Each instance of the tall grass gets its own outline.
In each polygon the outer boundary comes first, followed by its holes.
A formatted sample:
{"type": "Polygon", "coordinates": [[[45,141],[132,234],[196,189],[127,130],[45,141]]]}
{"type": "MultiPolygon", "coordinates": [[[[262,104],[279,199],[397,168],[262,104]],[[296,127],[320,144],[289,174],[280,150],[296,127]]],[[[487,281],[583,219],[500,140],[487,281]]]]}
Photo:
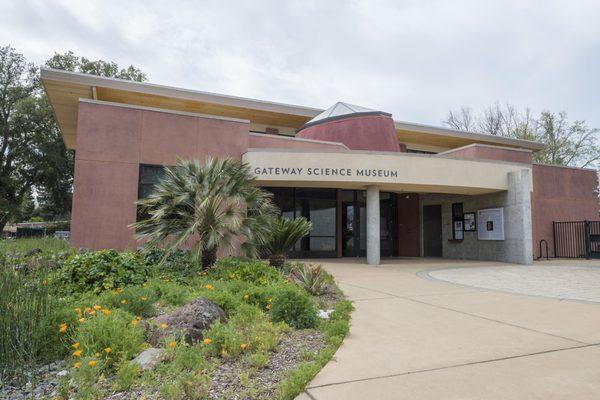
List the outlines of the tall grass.
{"type": "Polygon", "coordinates": [[[25,253],[34,249],[39,249],[46,252],[60,252],[69,251],[71,248],[69,242],[61,239],[50,237],[46,237],[44,238],[27,238],[8,240],[0,240],[0,253],[25,253]]]}
{"type": "Polygon", "coordinates": [[[47,343],[45,339],[47,327],[46,322],[48,317],[54,310],[55,302],[50,295],[48,286],[40,278],[31,279],[15,271],[0,260],[0,383],[13,379],[22,380],[24,371],[35,367],[46,349],[40,348],[47,343]]]}

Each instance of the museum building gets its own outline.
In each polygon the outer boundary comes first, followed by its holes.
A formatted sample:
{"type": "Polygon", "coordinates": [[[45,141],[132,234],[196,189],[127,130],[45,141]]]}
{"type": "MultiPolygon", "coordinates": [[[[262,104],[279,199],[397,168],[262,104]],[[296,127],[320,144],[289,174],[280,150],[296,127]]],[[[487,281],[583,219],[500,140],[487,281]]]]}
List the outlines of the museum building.
{"type": "Polygon", "coordinates": [[[294,246],[292,257],[367,257],[369,264],[378,264],[381,257],[436,257],[500,261],[527,264],[538,256],[538,242],[545,239],[553,256],[553,221],[598,219],[597,174],[592,170],[534,164],[532,155],[544,147],[541,143],[404,122],[393,119],[389,113],[340,102],[325,110],[42,68],[41,77],[67,148],[75,150],[75,169],[71,232],[72,245],[82,248],[134,248],[138,246],[130,225],[139,217],[135,201],[150,194],[165,165],[174,165],[178,159],[236,158],[249,164],[260,185],[271,191],[284,217],[305,217],[313,223],[311,233],[294,246]]]}

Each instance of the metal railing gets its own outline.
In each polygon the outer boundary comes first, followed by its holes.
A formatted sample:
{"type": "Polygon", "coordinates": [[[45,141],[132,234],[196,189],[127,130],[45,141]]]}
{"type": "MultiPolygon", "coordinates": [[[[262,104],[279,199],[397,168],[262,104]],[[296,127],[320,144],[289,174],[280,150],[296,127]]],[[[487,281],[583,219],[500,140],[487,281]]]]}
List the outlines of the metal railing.
{"type": "Polygon", "coordinates": [[[554,221],[553,224],[554,256],[558,258],[600,258],[600,221],[578,221],[558,222],[554,221]]]}

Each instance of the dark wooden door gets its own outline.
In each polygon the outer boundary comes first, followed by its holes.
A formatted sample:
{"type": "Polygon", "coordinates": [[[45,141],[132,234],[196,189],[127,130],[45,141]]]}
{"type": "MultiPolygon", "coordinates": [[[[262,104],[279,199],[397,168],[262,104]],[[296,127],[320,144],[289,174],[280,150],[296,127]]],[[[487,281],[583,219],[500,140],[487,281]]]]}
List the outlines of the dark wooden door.
{"type": "Polygon", "coordinates": [[[424,257],[442,257],[442,218],[441,205],[427,205],[423,207],[423,227],[424,233],[423,235],[424,257]]]}

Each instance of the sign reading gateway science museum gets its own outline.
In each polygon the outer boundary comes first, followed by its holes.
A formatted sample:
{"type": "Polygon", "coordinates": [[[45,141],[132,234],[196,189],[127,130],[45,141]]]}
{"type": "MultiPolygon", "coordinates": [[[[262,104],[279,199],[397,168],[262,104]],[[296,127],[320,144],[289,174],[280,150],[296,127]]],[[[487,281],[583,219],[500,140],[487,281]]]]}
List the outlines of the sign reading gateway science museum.
{"type": "Polygon", "coordinates": [[[344,177],[374,177],[391,178],[398,177],[398,171],[394,170],[384,169],[358,168],[340,168],[318,167],[296,167],[255,167],[253,170],[254,174],[259,177],[274,176],[290,176],[321,176],[344,177]]]}

